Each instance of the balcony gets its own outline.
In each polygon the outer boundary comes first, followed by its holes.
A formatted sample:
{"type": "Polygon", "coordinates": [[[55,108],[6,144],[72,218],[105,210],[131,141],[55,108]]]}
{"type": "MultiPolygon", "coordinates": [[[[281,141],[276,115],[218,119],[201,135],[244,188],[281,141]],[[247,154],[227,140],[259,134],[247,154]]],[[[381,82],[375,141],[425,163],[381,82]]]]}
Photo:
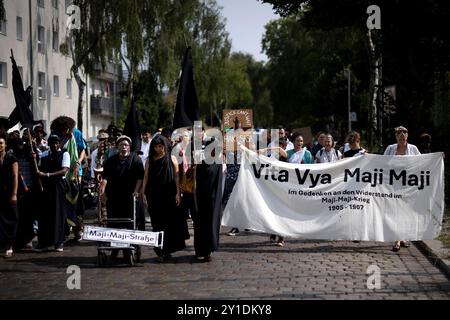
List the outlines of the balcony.
{"type": "MultiPolygon", "coordinates": [[[[90,97],[91,101],[91,114],[93,115],[97,115],[110,117],[114,117],[114,111],[113,98],[99,97],[92,96],[90,97]]],[[[122,111],[122,102],[120,98],[116,98],[116,115],[120,115],[122,111]]]]}
{"type": "Polygon", "coordinates": [[[94,67],[94,71],[93,76],[98,79],[102,79],[110,81],[118,81],[120,73],[120,65],[115,64],[111,63],[106,63],[105,68],[106,69],[102,70],[102,66],[100,64],[96,64],[94,67]]]}

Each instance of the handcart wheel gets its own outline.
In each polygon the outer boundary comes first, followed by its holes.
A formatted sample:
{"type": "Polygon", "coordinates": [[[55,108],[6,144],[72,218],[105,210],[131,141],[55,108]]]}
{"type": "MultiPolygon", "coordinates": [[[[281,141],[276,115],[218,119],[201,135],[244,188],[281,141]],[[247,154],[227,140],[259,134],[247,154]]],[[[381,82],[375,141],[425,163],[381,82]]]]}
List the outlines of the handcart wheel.
{"type": "Polygon", "coordinates": [[[141,248],[142,247],[138,246],[136,248],[136,262],[138,262],[138,264],[141,260],[141,256],[142,252],[141,253],[141,248]]]}
{"type": "Polygon", "coordinates": [[[134,250],[127,250],[126,255],[124,251],[124,254],[125,258],[128,263],[130,266],[134,266],[136,262],[136,255],[134,250]]]}
{"type": "Polygon", "coordinates": [[[107,254],[103,251],[98,251],[98,262],[99,266],[101,266],[102,267],[106,265],[107,261],[107,254]]]}
{"type": "Polygon", "coordinates": [[[116,259],[119,253],[119,250],[115,249],[113,249],[112,251],[111,249],[111,253],[110,256],[112,260],[116,259]]]}

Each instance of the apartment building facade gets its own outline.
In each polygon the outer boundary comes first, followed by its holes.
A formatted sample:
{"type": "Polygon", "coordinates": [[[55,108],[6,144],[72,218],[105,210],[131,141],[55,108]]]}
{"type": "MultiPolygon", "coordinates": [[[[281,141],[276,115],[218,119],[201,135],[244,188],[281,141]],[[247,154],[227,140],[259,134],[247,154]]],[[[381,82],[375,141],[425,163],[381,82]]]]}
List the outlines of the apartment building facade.
{"type": "MultiPolygon", "coordinates": [[[[0,22],[0,117],[8,117],[15,106],[12,84],[12,64],[10,58],[10,52],[12,48],[25,88],[31,84],[33,88],[33,102],[31,106],[35,120],[43,120],[48,131],[52,119],[64,114],[77,120],[78,98],[79,92],[77,84],[70,71],[73,63],[71,57],[61,54],[60,46],[66,35],[67,7],[73,2],[69,0],[4,0],[6,21],[0,22]]],[[[114,121],[115,116],[121,111],[121,101],[117,102],[111,97],[116,96],[116,84],[119,68],[110,67],[106,72],[101,71],[94,77],[82,76],[87,85],[83,98],[84,112],[83,126],[82,130],[86,138],[94,136],[100,128],[105,128],[114,121]]]]}

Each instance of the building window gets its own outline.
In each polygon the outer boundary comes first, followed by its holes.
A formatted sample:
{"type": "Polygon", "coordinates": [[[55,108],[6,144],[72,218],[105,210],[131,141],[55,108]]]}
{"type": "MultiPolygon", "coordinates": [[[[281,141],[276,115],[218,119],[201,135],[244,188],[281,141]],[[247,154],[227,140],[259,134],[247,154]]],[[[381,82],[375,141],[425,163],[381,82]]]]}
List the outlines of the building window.
{"type": "Polygon", "coordinates": [[[60,1],[56,0],[52,0],[52,4],[53,8],[58,9],[58,2],[60,1]]]}
{"type": "Polygon", "coordinates": [[[59,36],[57,31],[54,31],[53,34],[53,42],[52,40],[53,44],[53,51],[58,52],[59,50],[59,36]]]}
{"type": "Polygon", "coordinates": [[[45,49],[45,30],[43,26],[38,26],[38,52],[43,53],[44,53],[45,49]]]}
{"type": "Polygon", "coordinates": [[[38,0],[37,3],[38,1],[38,6],[42,8],[44,8],[44,0],[38,0]]]}
{"type": "Polygon", "coordinates": [[[58,97],[59,97],[59,78],[58,76],[54,76],[53,79],[53,96],[58,97]]]}
{"type": "Polygon", "coordinates": [[[22,40],[22,18],[20,17],[16,17],[16,34],[17,40],[22,40]]]}
{"type": "Polygon", "coordinates": [[[66,97],[70,99],[72,98],[72,79],[67,79],[66,82],[66,97]]]}
{"type": "Polygon", "coordinates": [[[0,20],[0,34],[7,35],[6,22],[7,21],[4,21],[0,20]]]}
{"type": "Polygon", "coordinates": [[[0,87],[6,87],[7,85],[7,67],[6,63],[2,62],[0,62],[0,87]]]}
{"type": "Polygon", "coordinates": [[[45,99],[46,95],[45,75],[45,73],[41,72],[38,72],[38,98],[41,99],[45,99]]]}

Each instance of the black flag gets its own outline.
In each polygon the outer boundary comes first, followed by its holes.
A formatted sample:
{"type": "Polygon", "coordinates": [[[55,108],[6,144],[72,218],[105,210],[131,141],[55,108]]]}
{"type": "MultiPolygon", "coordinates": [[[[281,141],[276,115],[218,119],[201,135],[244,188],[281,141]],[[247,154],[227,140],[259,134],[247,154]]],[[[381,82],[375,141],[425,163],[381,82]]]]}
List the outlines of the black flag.
{"type": "Polygon", "coordinates": [[[27,127],[32,129],[33,125],[33,115],[29,107],[32,101],[32,88],[30,85],[25,91],[23,84],[20,73],[13,55],[13,51],[11,49],[12,73],[12,84],[16,105],[9,117],[9,126],[10,128],[14,126],[19,122],[21,123],[22,127],[27,127]]]}
{"type": "Polygon", "coordinates": [[[199,111],[198,100],[195,87],[194,80],[193,66],[191,53],[191,49],[190,47],[186,49],[183,61],[182,69],[177,96],[176,104],[173,122],[173,129],[185,127],[194,125],[194,121],[199,120],[199,111]]]}
{"type": "Polygon", "coordinates": [[[132,144],[131,151],[139,152],[141,148],[141,137],[139,123],[138,118],[138,114],[136,106],[135,107],[134,96],[130,101],[130,109],[128,114],[126,120],[124,127],[123,134],[131,138],[132,140],[132,144]]]}
{"type": "Polygon", "coordinates": [[[8,118],[0,117],[0,132],[3,129],[5,132],[9,130],[10,128],[9,123],[10,123],[8,118]]]}

